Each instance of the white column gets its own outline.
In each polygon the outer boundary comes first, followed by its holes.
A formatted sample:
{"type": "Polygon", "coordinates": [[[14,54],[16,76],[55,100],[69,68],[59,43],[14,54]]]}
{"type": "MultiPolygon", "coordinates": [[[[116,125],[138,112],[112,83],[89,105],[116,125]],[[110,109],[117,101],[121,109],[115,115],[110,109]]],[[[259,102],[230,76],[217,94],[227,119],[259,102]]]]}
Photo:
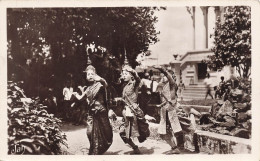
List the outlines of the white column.
{"type": "Polygon", "coordinates": [[[220,14],[221,22],[225,21],[224,20],[224,15],[225,7],[221,6],[220,9],[220,14]]]}
{"type": "Polygon", "coordinates": [[[209,33],[208,35],[208,7],[203,7],[202,12],[203,10],[204,20],[205,33],[206,31],[205,36],[205,40],[206,38],[205,43],[205,48],[208,48],[208,39],[209,41],[208,37],[209,33]]]}
{"type": "Polygon", "coordinates": [[[176,77],[176,83],[179,84],[180,82],[180,63],[176,63],[175,65],[174,63],[174,67],[175,71],[174,70],[176,77]]]}
{"type": "Polygon", "coordinates": [[[194,5],[192,8],[192,13],[193,11],[192,16],[192,21],[193,19],[192,23],[193,21],[193,50],[197,49],[196,48],[196,42],[195,44],[196,40],[195,38],[196,38],[195,32],[196,33],[195,29],[196,30],[195,26],[196,27],[195,23],[196,21],[196,8],[194,5]]]}
{"type": "Polygon", "coordinates": [[[198,63],[193,63],[194,75],[194,83],[196,84],[198,81],[198,71],[199,73],[198,68],[198,63]]]}
{"type": "Polygon", "coordinates": [[[214,37],[210,37],[210,35],[214,34],[215,29],[216,15],[214,9],[214,7],[209,7],[208,10],[208,41],[209,39],[208,43],[208,47],[210,50],[213,46],[214,37]]]}
{"type": "Polygon", "coordinates": [[[206,33],[205,18],[203,12],[204,8],[202,7],[196,7],[196,11],[195,18],[196,19],[195,24],[195,49],[198,50],[205,49],[206,47],[206,42],[207,38],[206,37],[206,33]]]}

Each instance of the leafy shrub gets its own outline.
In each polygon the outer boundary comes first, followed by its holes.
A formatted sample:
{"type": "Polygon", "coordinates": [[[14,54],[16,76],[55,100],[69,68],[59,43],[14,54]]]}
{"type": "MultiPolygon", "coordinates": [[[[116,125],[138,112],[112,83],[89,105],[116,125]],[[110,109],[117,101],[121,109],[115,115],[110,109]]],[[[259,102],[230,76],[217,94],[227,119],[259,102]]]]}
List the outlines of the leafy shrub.
{"type": "Polygon", "coordinates": [[[7,99],[8,107],[8,136],[9,134],[8,143],[8,148],[9,146],[8,154],[12,154],[13,146],[18,145],[24,148],[23,154],[61,154],[61,144],[68,145],[65,143],[66,137],[64,133],[63,136],[61,131],[60,126],[61,121],[52,114],[48,114],[46,110],[47,107],[40,104],[38,98],[32,99],[26,97],[22,89],[18,87],[18,84],[10,81],[8,83],[8,101],[7,99]]]}

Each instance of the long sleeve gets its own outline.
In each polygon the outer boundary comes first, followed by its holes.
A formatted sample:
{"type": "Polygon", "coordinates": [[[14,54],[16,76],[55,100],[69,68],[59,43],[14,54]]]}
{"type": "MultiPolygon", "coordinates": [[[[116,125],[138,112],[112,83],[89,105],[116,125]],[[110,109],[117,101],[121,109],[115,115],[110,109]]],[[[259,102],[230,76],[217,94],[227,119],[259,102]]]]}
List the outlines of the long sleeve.
{"type": "Polygon", "coordinates": [[[173,78],[172,77],[169,72],[167,72],[165,68],[161,68],[163,69],[161,70],[163,74],[167,77],[168,80],[170,85],[170,89],[172,90],[175,86],[175,82],[173,78]]]}
{"type": "Polygon", "coordinates": [[[138,72],[131,72],[135,80],[135,90],[138,90],[140,86],[141,80],[137,73],[138,72]]]}
{"type": "Polygon", "coordinates": [[[95,100],[99,102],[108,110],[107,98],[106,94],[106,90],[104,86],[100,88],[95,98],[95,100]]]}
{"type": "Polygon", "coordinates": [[[101,78],[99,82],[106,88],[108,85],[105,79],[101,78]]]}
{"type": "Polygon", "coordinates": [[[86,96],[85,93],[81,93],[83,94],[81,95],[77,93],[76,92],[75,97],[79,100],[81,100],[86,96]]]}

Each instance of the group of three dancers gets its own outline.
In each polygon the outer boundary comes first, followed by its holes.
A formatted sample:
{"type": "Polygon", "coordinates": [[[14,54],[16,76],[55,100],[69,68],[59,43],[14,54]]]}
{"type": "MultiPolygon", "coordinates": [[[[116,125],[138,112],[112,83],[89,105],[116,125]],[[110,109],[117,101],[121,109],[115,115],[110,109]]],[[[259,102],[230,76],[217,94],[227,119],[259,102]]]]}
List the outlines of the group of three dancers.
{"type": "MultiPolygon", "coordinates": [[[[87,108],[88,112],[87,119],[87,134],[90,144],[89,155],[99,155],[105,153],[112,144],[113,137],[112,126],[110,125],[109,118],[115,118],[115,113],[110,109],[108,109],[107,102],[106,87],[108,85],[105,80],[97,75],[95,68],[91,65],[89,65],[84,72],[86,73],[87,86],[82,93],[82,95],[76,94],[78,99],[83,99],[87,101],[87,108]]],[[[122,70],[122,77],[125,83],[122,95],[122,99],[125,103],[125,106],[122,112],[124,122],[124,126],[120,131],[120,135],[125,144],[130,145],[134,152],[134,154],[140,154],[140,151],[137,145],[131,140],[136,136],[140,142],[144,142],[149,135],[149,129],[148,125],[145,121],[145,115],[138,105],[137,98],[138,100],[138,92],[141,85],[141,81],[136,71],[129,66],[125,66],[122,70]]],[[[177,103],[175,82],[171,74],[167,70],[160,66],[154,67],[161,71],[165,76],[162,80],[158,88],[161,98],[161,104],[156,107],[160,107],[160,125],[158,131],[160,135],[171,147],[169,153],[174,154],[180,153],[180,149],[183,149],[184,143],[182,129],[175,108],[177,103]],[[173,136],[175,136],[177,144],[176,144],[173,136]]]]}

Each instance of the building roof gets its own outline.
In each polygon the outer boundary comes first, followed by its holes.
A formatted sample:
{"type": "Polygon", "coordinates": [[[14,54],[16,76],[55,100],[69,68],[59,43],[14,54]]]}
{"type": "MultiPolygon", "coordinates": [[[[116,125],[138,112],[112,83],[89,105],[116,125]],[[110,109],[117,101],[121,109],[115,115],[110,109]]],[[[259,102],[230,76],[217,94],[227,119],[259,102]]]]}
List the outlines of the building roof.
{"type": "Polygon", "coordinates": [[[189,51],[178,60],[174,60],[169,63],[176,64],[181,64],[181,66],[188,62],[200,62],[205,59],[208,59],[208,56],[213,54],[213,52],[208,49],[204,49],[206,50],[199,50],[189,51]]]}
{"type": "Polygon", "coordinates": [[[180,58],[180,61],[182,61],[187,57],[192,54],[207,54],[211,55],[213,53],[210,49],[206,49],[204,50],[197,50],[189,51],[184,55],[180,58]]]}

